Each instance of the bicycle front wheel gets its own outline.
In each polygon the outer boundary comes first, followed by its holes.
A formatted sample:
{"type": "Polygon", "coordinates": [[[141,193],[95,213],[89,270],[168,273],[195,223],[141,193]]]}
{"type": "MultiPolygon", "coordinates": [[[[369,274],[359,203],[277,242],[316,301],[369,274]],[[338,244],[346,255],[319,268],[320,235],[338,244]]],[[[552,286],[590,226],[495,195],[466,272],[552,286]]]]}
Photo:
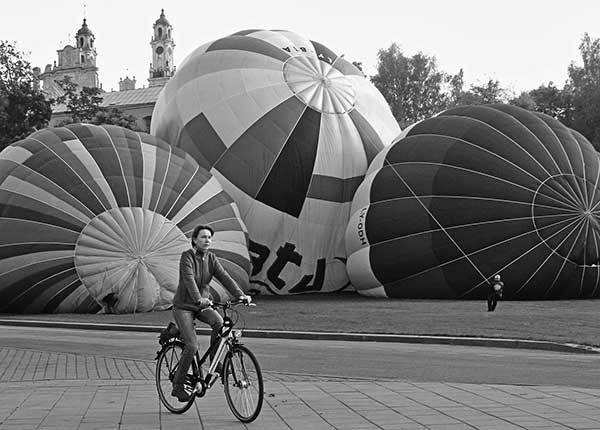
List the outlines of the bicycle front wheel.
{"type": "Polygon", "coordinates": [[[225,396],[229,406],[235,417],[239,420],[245,423],[254,421],[258,416],[262,407],[264,391],[262,374],[257,360],[251,351],[242,345],[238,345],[233,347],[224,360],[223,371],[223,380],[225,396]]]}
{"type": "MultiPolygon", "coordinates": [[[[186,412],[192,405],[195,399],[195,395],[190,395],[188,402],[181,402],[175,397],[171,395],[173,379],[183,353],[184,343],[176,341],[166,345],[160,353],[157,362],[155,377],[157,390],[161,401],[166,408],[171,412],[180,414],[186,412]]],[[[194,387],[192,383],[193,378],[189,371],[184,386],[187,393],[191,394],[194,387]]]]}

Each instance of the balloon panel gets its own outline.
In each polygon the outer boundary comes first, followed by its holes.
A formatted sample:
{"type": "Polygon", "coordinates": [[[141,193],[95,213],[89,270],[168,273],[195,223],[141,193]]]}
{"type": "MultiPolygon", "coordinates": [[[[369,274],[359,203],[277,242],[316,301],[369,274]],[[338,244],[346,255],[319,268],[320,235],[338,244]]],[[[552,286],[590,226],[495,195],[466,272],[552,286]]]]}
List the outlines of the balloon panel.
{"type": "MultiPolygon", "coordinates": [[[[233,278],[247,290],[250,261],[247,249],[247,234],[236,206],[214,177],[182,150],[174,148],[154,137],[115,126],[98,126],[74,123],[65,127],[41,130],[10,146],[0,153],[0,244],[0,291],[4,299],[0,309],[4,312],[98,312],[105,297],[112,292],[118,296],[115,312],[136,312],[163,309],[171,305],[178,282],[179,255],[190,246],[190,236],[194,227],[202,223],[212,225],[215,230],[214,252],[223,260],[234,262],[233,278]]],[[[210,285],[217,297],[227,297],[227,292],[215,281],[210,285]]]]}
{"type": "Polygon", "coordinates": [[[482,298],[487,294],[488,282],[494,274],[500,273],[505,283],[505,297],[533,299],[595,297],[599,296],[600,226],[598,221],[600,197],[598,156],[589,142],[550,117],[508,105],[484,105],[453,108],[414,125],[376,158],[368,176],[355,195],[346,235],[350,279],[360,292],[391,297],[437,298],[482,298]],[[354,266],[369,267],[373,276],[359,276],[354,266]]]}
{"type": "Polygon", "coordinates": [[[371,161],[400,131],[383,97],[355,66],[323,45],[288,31],[253,30],[240,32],[202,46],[187,57],[160,96],[153,114],[152,133],[185,150],[216,177],[238,205],[249,234],[253,267],[251,281],[257,291],[280,294],[314,291],[335,291],[349,285],[345,269],[344,231],[349,215],[350,202],[371,161]]]}

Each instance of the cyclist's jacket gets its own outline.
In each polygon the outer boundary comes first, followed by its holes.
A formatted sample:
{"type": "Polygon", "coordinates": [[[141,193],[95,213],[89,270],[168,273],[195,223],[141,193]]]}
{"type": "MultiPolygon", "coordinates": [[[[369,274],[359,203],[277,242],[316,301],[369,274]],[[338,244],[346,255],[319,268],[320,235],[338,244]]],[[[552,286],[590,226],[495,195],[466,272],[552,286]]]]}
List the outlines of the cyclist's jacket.
{"type": "Polygon", "coordinates": [[[205,252],[197,251],[191,249],[183,252],[180,259],[179,276],[179,282],[173,303],[175,308],[191,310],[195,311],[199,309],[197,303],[202,298],[211,298],[209,284],[214,275],[228,291],[235,297],[239,297],[245,294],[231,277],[223,268],[215,254],[209,251],[205,252]]]}

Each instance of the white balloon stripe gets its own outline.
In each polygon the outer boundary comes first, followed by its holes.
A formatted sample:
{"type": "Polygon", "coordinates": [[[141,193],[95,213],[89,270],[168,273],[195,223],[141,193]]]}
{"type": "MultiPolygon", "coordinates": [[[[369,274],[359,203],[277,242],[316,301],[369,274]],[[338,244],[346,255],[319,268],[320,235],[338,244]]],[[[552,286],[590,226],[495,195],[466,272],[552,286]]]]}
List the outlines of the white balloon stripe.
{"type": "MultiPolygon", "coordinates": [[[[119,206],[112,190],[95,159],[81,141],[75,135],[76,139],[63,142],[69,149],[74,156],[81,162],[104,195],[113,209],[119,206]]],[[[106,210],[108,209],[97,195],[80,176],[76,171],[72,169],[75,174],[79,177],[82,182],[96,198],[101,206],[106,210]]]]}
{"type": "Polygon", "coordinates": [[[152,196],[154,192],[154,186],[155,182],[154,179],[156,168],[157,152],[158,150],[156,146],[144,143],[141,142],[143,166],[143,192],[142,207],[145,209],[149,209],[152,196]]]}
{"type": "Polygon", "coordinates": [[[34,154],[26,149],[22,147],[18,146],[13,146],[9,145],[3,149],[0,153],[0,160],[6,160],[14,162],[17,165],[21,165],[34,154]]]}
{"type": "Polygon", "coordinates": [[[12,176],[7,178],[0,185],[0,189],[35,200],[41,203],[80,221],[81,223],[86,224],[90,221],[90,217],[80,211],[71,205],[52,194],[30,182],[26,182],[16,177],[12,176]]]}
{"type": "MultiPolygon", "coordinates": [[[[106,135],[114,150],[116,158],[117,158],[119,165],[123,182],[125,187],[126,192],[129,206],[132,206],[131,197],[124,170],[120,155],[114,142],[107,129],[103,127],[93,126],[101,129],[106,135]]],[[[88,127],[92,127],[91,125],[88,125],[88,127]]]]}

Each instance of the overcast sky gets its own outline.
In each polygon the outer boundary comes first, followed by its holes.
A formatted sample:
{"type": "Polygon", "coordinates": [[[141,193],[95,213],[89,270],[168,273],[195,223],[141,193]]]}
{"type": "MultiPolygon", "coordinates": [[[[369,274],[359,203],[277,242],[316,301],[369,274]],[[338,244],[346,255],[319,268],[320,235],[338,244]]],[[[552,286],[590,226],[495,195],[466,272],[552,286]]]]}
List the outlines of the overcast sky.
{"type": "Polygon", "coordinates": [[[517,92],[535,88],[552,80],[561,88],[567,76],[567,67],[573,61],[580,63],[578,46],[585,31],[593,38],[600,38],[600,2],[592,0],[467,0],[403,1],[359,0],[327,1],[320,0],[288,1],[247,0],[243,1],[158,1],[70,0],[46,1],[32,0],[3,2],[0,39],[16,41],[19,49],[28,53],[31,64],[42,69],[57,59],[56,50],[74,42],[74,35],[81,25],[86,4],[87,23],[94,34],[100,80],[105,90],[118,89],[119,77],[136,76],[138,86],[147,85],[148,69],[151,58],[150,40],[154,21],[159,18],[161,7],[172,25],[175,44],[175,64],[179,64],[192,50],[204,43],[244,29],[257,28],[290,30],[322,43],[349,60],[362,62],[366,73],[370,75],[375,73],[377,51],[396,41],[408,56],[420,51],[437,58],[439,69],[455,74],[462,66],[467,83],[484,83],[490,78],[500,80],[502,86],[517,92]]]}

